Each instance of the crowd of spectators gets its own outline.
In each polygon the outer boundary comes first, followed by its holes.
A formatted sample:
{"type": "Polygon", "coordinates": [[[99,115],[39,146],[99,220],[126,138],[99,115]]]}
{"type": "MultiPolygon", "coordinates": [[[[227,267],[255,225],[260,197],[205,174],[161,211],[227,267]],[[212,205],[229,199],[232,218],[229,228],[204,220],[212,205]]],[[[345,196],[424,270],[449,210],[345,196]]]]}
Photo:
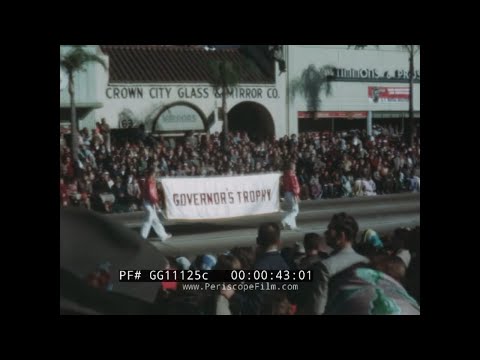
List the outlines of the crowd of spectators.
{"type": "Polygon", "coordinates": [[[140,180],[148,168],[154,168],[159,177],[190,176],[225,176],[282,171],[287,163],[296,162],[297,174],[301,189],[300,200],[313,200],[343,197],[368,196],[420,190],[420,142],[418,138],[408,147],[394,129],[375,127],[372,136],[367,136],[366,131],[355,130],[336,132],[311,132],[260,141],[252,141],[245,132],[229,133],[226,147],[220,133],[196,135],[190,132],[183,137],[168,139],[145,134],[144,129],[139,129],[137,136],[124,139],[115,137],[103,119],[92,132],[88,128],[81,129],[79,137],[79,164],[75,170],[72,154],[63,133],[60,134],[60,194],[62,206],[75,205],[107,213],[137,211],[141,206],[140,180]]]}
{"type": "MultiPolygon", "coordinates": [[[[357,256],[359,260],[350,260],[345,266],[345,258],[338,255],[343,251],[338,247],[329,247],[325,236],[315,233],[309,233],[305,235],[303,243],[298,243],[292,247],[282,247],[279,242],[273,249],[271,244],[262,244],[257,238],[257,247],[238,247],[221,254],[206,254],[195,257],[169,257],[169,269],[211,270],[268,269],[313,270],[316,281],[309,283],[298,283],[298,290],[254,291],[237,294],[220,290],[213,294],[203,290],[188,290],[180,283],[164,282],[157,298],[158,303],[167,306],[172,313],[187,313],[229,315],[255,314],[270,315],[373,314],[420,314],[420,226],[414,229],[400,228],[391,233],[377,234],[372,228],[362,231],[354,242],[351,252],[357,256]],[[318,268],[323,269],[328,268],[329,275],[325,285],[318,282],[318,268]],[[349,296],[356,299],[349,302],[338,295],[338,288],[348,287],[349,296]],[[325,297],[325,307],[320,311],[315,305],[315,299],[319,294],[325,297]],[[354,288],[362,290],[353,295],[354,288]]],[[[272,225],[266,224],[259,227],[259,239],[264,228],[272,225]]]]}
{"type": "MultiPolygon", "coordinates": [[[[158,291],[155,302],[160,312],[166,314],[230,315],[420,315],[420,228],[398,228],[390,233],[378,233],[371,229],[360,230],[356,220],[343,212],[334,215],[324,235],[313,233],[305,233],[303,242],[298,242],[293,246],[284,246],[278,226],[273,223],[264,223],[258,227],[257,245],[250,247],[236,247],[224,253],[193,256],[168,257],[165,269],[174,270],[303,270],[312,272],[313,282],[291,282],[290,287],[281,288],[282,283],[276,283],[277,288],[273,290],[270,283],[265,283],[265,288],[258,288],[242,291],[228,289],[229,283],[222,283],[214,290],[203,289],[198,283],[163,281],[158,291]]],[[[108,282],[103,285],[89,281],[89,285],[107,290],[108,282]]]]}

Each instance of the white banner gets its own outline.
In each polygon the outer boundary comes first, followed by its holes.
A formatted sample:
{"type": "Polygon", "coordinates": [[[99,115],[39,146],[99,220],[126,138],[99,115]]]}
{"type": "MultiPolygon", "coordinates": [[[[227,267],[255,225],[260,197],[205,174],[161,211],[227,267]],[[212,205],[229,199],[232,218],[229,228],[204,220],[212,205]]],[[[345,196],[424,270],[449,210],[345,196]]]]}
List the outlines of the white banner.
{"type": "Polygon", "coordinates": [[[166,218],[171,219],[184,219],[188,220],[205,219],[215,219],[271,213],[280,211],[279,188],[280,173],[271,173],[228,177],[196,177],[174,178],[162,178],[161,182],[164,190],[166,206],[166,218]]]}

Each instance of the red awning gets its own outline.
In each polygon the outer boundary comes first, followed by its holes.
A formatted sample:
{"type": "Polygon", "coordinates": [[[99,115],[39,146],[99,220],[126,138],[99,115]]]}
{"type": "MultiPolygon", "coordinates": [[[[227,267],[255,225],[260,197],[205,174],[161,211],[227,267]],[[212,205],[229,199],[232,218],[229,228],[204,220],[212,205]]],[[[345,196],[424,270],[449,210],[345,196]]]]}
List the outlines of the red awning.
{"type": "MultiPolygon", "coordinates": [[[[368,111],[321,111],[316,113],[316,118],[320,119],[325,118],[342,118],[359,119],[368,118],[368,111]]],[[[314,113],[310,111],[298,111],[298,118],[314,118],[314,113]]]]}

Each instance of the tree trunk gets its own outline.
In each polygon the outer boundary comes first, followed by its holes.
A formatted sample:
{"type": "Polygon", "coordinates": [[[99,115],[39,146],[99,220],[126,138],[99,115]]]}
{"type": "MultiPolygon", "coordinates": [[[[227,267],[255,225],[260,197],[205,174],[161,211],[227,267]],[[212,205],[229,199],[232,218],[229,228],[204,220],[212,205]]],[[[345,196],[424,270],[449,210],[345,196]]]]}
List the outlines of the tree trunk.
{"type": "Polygon", "coordinates": [[[76,111],[74,95],[74,88],[73,73],[69,73],[69,89],[68,89],[70,97],[71,109],[71,133],[72,153],[74,165],[75,173],[77,173],[78,165],[78,130],[76,118],[76,111]]]}
{"type": "Polygon", "coordinates": [[[408,136],[407,141],[410,147],[414,142],[414,138],[416,134],[416,124],[414,116],[413,105],[413,91],[414,69],[414,45],[410,45],[411,47],[409,50],[409,115],[408,136]]]}
{"type": "Polygon", "coordinates": [[[228,122],[227,107],[226,100],[227,92],[227,88],[224,86],[222,89],[222,112],[224,124],[224,149],[226,154],[228,150],[228,135],[229,129],[228,122]]]}

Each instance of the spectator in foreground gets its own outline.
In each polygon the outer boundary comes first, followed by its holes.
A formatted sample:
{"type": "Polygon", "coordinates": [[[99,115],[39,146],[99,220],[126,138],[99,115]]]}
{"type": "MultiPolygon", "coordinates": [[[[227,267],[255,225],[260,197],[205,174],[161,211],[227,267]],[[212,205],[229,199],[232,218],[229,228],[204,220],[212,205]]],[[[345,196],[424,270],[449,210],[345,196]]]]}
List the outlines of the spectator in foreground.
{"type": "Polygon", "coordinates": [[[305,256],[298,260],[298,267],[301,269],[306,269],[310,268],[313,264],[317,262],[328,258],[333,249],[328,246],[324,237],[316,233],[307,233],[304,237],[305,256]]]}
{"type": "Polygon", "coordinates": [[[356,238],[358,231],[358,225],[353,217],[343,212],[334,215],[331,220],[325,233],[327,244],[335,250],[329,258],[316,263],[312,266],[313,274],[313,280],[309,297],[305,302],[306,303],[304,311],[309,314],[315,314],[320,315],[324,313],[329,295],[329,283],[332,278],[353,266],[359,264],[369,264],[369,259],[355,252],[352,246],[352,244],[356,238]]]}

